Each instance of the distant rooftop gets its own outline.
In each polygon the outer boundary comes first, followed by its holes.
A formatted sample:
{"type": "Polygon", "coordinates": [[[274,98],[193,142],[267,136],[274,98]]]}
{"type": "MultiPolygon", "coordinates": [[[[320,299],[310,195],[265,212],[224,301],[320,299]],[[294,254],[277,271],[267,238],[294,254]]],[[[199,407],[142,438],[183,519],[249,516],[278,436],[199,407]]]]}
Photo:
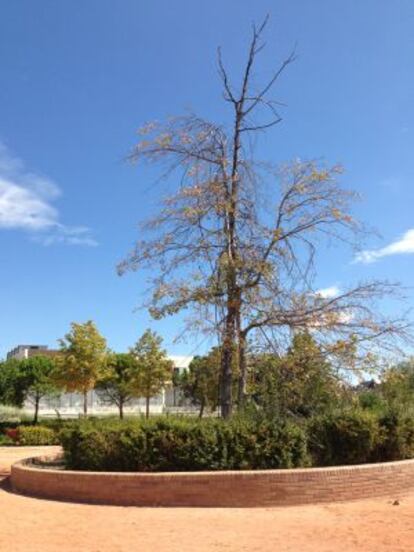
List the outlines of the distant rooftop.
{"type": "Polygon", "coordinates": [[[20,359],[27,358],[31,356],[39,351],[44,351],[42,352],[48,351],[48,345],[28,344],[20,344],[7,353],[7,359],[14,358],[20,359]]]}

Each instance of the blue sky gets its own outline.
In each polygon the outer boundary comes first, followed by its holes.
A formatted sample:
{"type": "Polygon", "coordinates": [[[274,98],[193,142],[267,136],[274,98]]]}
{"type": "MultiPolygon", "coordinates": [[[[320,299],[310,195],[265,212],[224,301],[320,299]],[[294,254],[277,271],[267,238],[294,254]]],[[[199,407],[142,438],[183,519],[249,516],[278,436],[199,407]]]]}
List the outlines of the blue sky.
{"type": "MultiPolygon", "coordinates": [[[[228,117],[227,106],[222,103],[215,61],[216,46],[221,45],[228,65],[237,71],[244,59],[251,21],[272,15],[257,77],[265,77],[297,42],[298,59],[285,74],[275,94],[287,104],[283,122],[261,141],[259,155],[277,162],[294,158],[320,158],[345,165],[344,183],[363,195],[356,212],[370,225],[376,227],[382,236],[367,243],[368,252],[355,264],[351,251],[330,250],[321,258],[318,283],[321,288],[340,287],[360,279],[383,278],[412,286],[414,277],[414,148],[414,2],[410,0],[312,0],[269,1],[229,0],[190,1],[148,0],[59,0],[3,2],[0,23],[0,320],[1,324],[0,357],[17,343],[45,343],[53,347],[72,321],[95,320],[112,348],[122,350],[130,346],[148,325],[162,334],[169,352],[178,354],[197,352],[197,341],[176,345],[171,343],[179,325],[174,319],[153,323],[144,312],[134,312],[146,284],[136,273],[119,278],[114,269],[138,236],[138,223],[155,209],[158,190],[154,183],[154,171],[127,165],[123,159],[134,143],[137,129],[145,121],[162,118],[191,109],[203,116],[217,120],[228,117]]],[[[414,290],[409,290],[406,305],[414,304],[414,290]]]]}

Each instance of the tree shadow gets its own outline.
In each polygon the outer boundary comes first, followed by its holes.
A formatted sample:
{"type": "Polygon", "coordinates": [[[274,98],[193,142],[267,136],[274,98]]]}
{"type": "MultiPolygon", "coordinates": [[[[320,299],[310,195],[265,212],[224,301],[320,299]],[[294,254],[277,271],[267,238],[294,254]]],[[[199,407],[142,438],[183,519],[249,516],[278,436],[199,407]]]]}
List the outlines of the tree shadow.
{"type": "Polygon", "coordinates": [[[0,490],[10,493],[12,492],[10,474],[10,472],[0,472],[0,490]]]}

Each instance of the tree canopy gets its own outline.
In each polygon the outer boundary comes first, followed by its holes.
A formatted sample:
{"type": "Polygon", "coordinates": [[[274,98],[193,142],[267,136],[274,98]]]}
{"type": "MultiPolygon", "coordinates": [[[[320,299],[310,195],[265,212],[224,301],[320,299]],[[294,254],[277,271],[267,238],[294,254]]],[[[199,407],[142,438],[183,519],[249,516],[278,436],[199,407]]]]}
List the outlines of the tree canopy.
{"type": "Polygon", "coordinates": [[[87,392],[93,389],[98,380],[104,374],[106,363],[107,347],[105,338],[99,332],[95,325],[91,320],[84,323],[72,323],[70,332],[66,334],[64,338],[60,340],[60,353],[56,360],[57,364],[56,377],[57,383],[66,390],[70,392],[79,392],[83,394],[84,400],[84,414],[87,415],[87,392]]]}
{"type": "Polygon", "coordinates": [[[96,386],[99,396],[104,402],[110,405],[115,405],[118,407],[121,420],[124,415],[124,406],[128,405],[132,399],[140,396],[141,389],[139,385],[138,376],[140,366],[136,357],[130,353],[120,353],[116,354],[112,353],[108,355],[105,373],[98,380],[96,386]]]}
{"type": "Polygon", "coordinates": [[[150,408],[150,399],[159,393],[172,379],[173,364],[168,358],[165,350],[161,348],[162,342],[162,338],[157,334],[151,330],[147,329],[137,342],[130,352],[136,359],[138,367],[134,381],[135,388],[139,390],[140,396],[144,397],[146,401],[146,417],[149,418],[150,408]]]}
{"type": "Polygon", "coordinates": [[[175,378],[175,383],[182,391],[184,397],[190,400],[192,404],[200,408],[199,414],[201,418],[206,408],[214,411],[217,407],[219,403],[219,386],[221,355],[221,351],[216,347],[211,350],[207,355],[201,356],[195,356],[190,363],[188,369],[184,371],[175,378]]]}
{"type": "Polygon", "coordinates": [[[34,406],[34,424],[38,421],[39,406],[41,398],[55,396],[59,394],[54,377],[55,375],[55,364],[52,358],[42,355],[37,355],[21,360],[11,359],[2,364],[0,368],[0,402],[21,408],[27,400],[34,406]]]}

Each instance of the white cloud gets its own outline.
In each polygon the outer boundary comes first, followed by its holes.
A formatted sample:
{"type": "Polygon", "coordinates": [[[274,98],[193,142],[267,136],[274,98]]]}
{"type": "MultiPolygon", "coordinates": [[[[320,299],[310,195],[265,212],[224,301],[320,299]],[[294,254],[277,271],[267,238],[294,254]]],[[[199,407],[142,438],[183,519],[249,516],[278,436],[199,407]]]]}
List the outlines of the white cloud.
{"type": "Polygon", "coordinates": [[[324,299],[329,299],[337,297],[340,293],[340,289],[336,286],[333,286],[321,289],[320,289],[315,292],[316,294],[324,299]]]}
{"type": "Polygon", "coordinates": [[[411,229],[405,232],[401,238],[382,248],[374,250],[366,250],[359,253],[355,258],[355,262],[368,263],[374,262],[383,257],[399,254],[414,254],[414,229],[411,229]]]}
{"type": "Polygon", "coordinates": [[[89,228],[81,226],[68,226],[61,223],[59,213],[52,203],[61,193],[57,185],[47,177],[32,173],[26,170],[23,162],[18,158],[13,156],[0,141],[0,229],[18,229],[27,231],[35,240],[46,245],[57,243],[72,245],[96,246],[97,242],[93,237],[89,228]]]}

